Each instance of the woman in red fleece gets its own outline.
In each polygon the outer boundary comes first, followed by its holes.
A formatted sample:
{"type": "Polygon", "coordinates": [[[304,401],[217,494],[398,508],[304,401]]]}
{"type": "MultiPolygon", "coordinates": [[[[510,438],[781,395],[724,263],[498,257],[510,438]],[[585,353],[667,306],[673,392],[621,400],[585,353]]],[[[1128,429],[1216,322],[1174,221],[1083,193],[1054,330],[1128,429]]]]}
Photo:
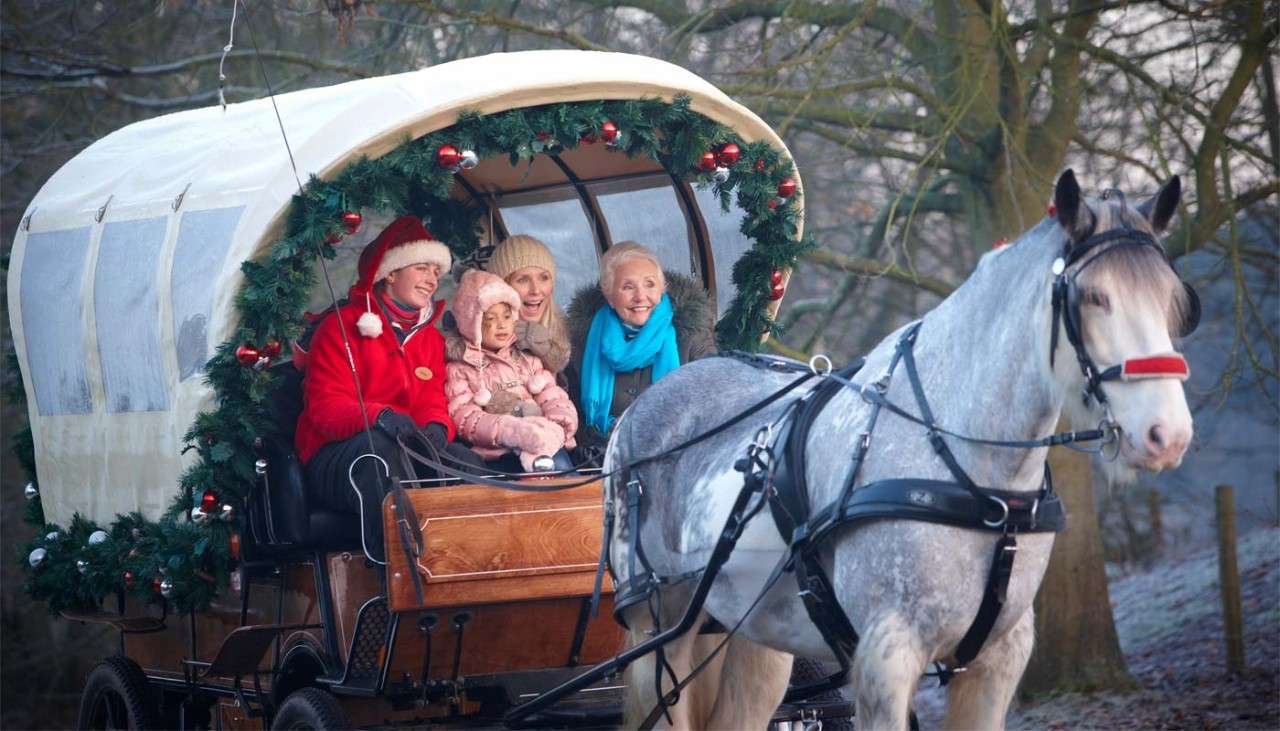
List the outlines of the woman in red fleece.
{"type": "Polygon", "coordinates": [[[304,381],[304,408],[298,423],[295,444],[304,467],[311,495],[325,508],[362,514],[366,549],[374,558],[382,559],[381,521],[382,467],[375,459],[358,459],[371,449],[389,466],[392,480],[418,477],[402,474],[397,438],[422,438],[438,450],[479,466],[480,460],[463,446],[450,444],[456,431],[449,415],[444,390],[446,376],[443,337],[432,325],[444,310],[444,301],[432,301],[440,275],[451,268],[451,253],[443,243],[433,240],[416,217],[404,216],[391,223],[362,253],[358,263],[358,279],[335,317],[327,315],[315,331],[307,357],[304,381]],[[360,389],[358,397],[344,339],[349,345],[360,389]],[[357,490],[347,477],[353,461],[357,490]]]}

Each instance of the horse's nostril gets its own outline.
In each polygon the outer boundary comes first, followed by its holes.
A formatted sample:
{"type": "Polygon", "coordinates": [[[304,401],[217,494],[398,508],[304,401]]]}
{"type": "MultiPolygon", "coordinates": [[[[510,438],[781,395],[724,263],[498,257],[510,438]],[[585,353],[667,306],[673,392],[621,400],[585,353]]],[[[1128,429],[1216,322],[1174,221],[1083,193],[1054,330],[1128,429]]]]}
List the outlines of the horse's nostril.
{"type": "Polygon", "coordinates": [[[1148,439],[1151,445],[1159,449],[1165,445],[1163,431],[1159,425],[1156,425],[1151,427],[1148,433],[1148,439]]]}

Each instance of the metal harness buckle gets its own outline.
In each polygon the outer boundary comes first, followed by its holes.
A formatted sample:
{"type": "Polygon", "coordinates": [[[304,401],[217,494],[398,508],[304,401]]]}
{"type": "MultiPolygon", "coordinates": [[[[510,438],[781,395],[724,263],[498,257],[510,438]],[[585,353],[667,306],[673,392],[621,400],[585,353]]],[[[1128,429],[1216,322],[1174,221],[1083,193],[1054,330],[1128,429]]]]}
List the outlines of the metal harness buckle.
{"type": "Polygon", "coordinates": [[[1007,502],[1000,498],[988,495],[988,499],[995,502],[1001,507],[1003,512],[1000,518],[995,521],[991,521],[984,518],[982,523],[991,528],[999,528],[1005,525],[1009,516],[1009,506],[1007,502]]]}

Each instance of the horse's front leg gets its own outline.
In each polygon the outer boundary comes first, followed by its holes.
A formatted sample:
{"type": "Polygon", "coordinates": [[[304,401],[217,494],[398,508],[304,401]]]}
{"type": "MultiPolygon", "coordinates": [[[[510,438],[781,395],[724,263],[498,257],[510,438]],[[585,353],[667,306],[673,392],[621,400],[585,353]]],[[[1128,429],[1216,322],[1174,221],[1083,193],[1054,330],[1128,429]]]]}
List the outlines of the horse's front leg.
{"type": "Polygon", "coordinates": [[[980,654],[968,667],[965,672],[957,674],[948,685],[948,707],[944,726],[949,729],[1004,729],[1008,707],[1029,660],[1034,642],[1034,612],[1029,608],[1006,634],[997,639],[987,642],[980,654]]]}
{"type": "MultiPolygon", "coordinates": [[[[710,662],[704,670],[679,695],[679,700],[660,717],[655,727],[683,730],[706,729],[716,702],[724,658],[723,653],[710,662]]],[[[624,728],[637,729],[662,697],[673,688],[670,676],[663,671],[659,685],[657,653],[649,653],[628,666],[624,673],[625,690],[624,701],[624,728]]],[[[684,680],[710,653],[720,635],[699,635],[697,629],[708,619],[704,612],[690,631],[663,646],[664,659],[677,680],[684,680]]],[[[628,647],[638,644],[652,637],[653,624],[646,607],[640,603],[626,617],[629,628],[628,647]]]]}
{"type": "Polygon", "coordinates": [[[914,694],[919,678],[927,663],[927,657],[920,645],[919,639],[908,623],[896,614],[890,614],[871,622],[860,641],[854,660],[853,689],[856,705],[856,722],[860,731],[905,731],[908,727],[910,701],[914,694]]]}
{"type": "MultiPolygon", "coordinates": [[[[715,704],[708,725],[708,729],[742,730],[765,729],[787,691],[793,660],[793,655],[763,646],[739,636],[730,639],[724,651],[725,657],[715,704]]],[[[709,635],[719,641],[724,635],[709,635]]]]}

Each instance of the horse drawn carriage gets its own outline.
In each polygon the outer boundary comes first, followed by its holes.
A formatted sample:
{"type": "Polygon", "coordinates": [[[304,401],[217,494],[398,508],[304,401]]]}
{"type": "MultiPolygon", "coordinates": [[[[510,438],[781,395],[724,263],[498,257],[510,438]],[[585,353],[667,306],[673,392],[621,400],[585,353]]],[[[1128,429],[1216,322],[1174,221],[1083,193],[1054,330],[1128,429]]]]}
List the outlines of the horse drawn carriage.
{"type": "MultiPolygon", "coordinates": [[[[1057,178],[1051,213],[1011,244],[984,256],[971,278],[933,311],[889,336],[860,362],[840,369],[742,353],[690,362],[655,381],[617,421],[599,475],[405,482],[383,502],[386,565],[369,555],[356,520],[312,507],[292,448],[299,380],[286,343],[303,329],[303,309],[322,310],[379,215],[415,214],[466,263],[483,262],[487,243],[517,232],[538,235],[561,263],[559,296],[593,280],[598,256],[625,238],[651,242],[665,266],[701,281],[717,308],[720,347],[752,349],[767,332],[804,239],[797,176],[786,148],[766,123],[691,73],[656,60],[619,54],[534,52],[501,54],[238,105],[186,112],[135,124],[98,141],[56,173],[32,202],[14,242],[9,291],[15,343],[25,382],[46,532],[30,546],[31,592],[72,619],[117,627],[122,649],[90,674],[81,707],[81,727],[335,727],[433,723],[594,725],[618,723],[618,690],[628,693],[628,722],[686,727],[763,727],[784,700],[856,679],[856,709],[870,727],[907,727],[913,688],[930,664],[949,685],[948,726],[998,729],[1032,647],[1032,601],[1065,518],[1047,469],[1047,447],[1101,441],[1115,471],[1176,467],[1190,440],[1191,422],[1181,384],[1189,372],[1172,341],[1193,329],[1199,308],[1156,239],[1178,209],[1178,178],[1132,209],[1118,192],[1086,199],[1070,170],[1057,178]],[[831,658],[842,669],[826,681],[787,691],[792,655],[831,658]],[[1080,431],[1052,433],[1063,415],[1080,431]]],[[[833,707],[788,709],[811,719],[833,707]]]]}
{"type": "MultiPolygon", "coordinates": [[[[82,728],[288,728],[410,724],[431,721],[499,722],[505,710],[622,649],[623,633],[610,617],[611,584],[605,576],[599,614],[588,611],[603,534],[599,481],[559,491],[514,491],[442,479],[407,486],[422,542],[406,551],[389,497],[385,566],[365,556],[357,519],[310,506],[291,438],[301,399],[288,341],[300,331],[303,307],[319,312],[382,220],[413,212],[464,261],[482,262],[486,244],[517,232],[545,240],[560,264],[560,296],[595,280],[598,256],[617,240],[650,242],[667,267],[701,281],[718,310],[722,344],[758,342],[776,309],[801,239],[801,203],[788,150],[765,122],[692,73],[658,60],[622,54],[531,51],[474,58],[413,72],[159,117],[122,128],[90,146],[55,174],[32,201],[14,241],[9,288],[14,337],[29,404],[39,495],[49,533],[31,546],[32,590],[70,620],[110,624],[119,631],[120,650],[88,677],[79,718],[82,728]]],[[[618,718],[616,676],[576,693],[553,714],[525,718],[524,723],[609,724],[618,718]]]]}

